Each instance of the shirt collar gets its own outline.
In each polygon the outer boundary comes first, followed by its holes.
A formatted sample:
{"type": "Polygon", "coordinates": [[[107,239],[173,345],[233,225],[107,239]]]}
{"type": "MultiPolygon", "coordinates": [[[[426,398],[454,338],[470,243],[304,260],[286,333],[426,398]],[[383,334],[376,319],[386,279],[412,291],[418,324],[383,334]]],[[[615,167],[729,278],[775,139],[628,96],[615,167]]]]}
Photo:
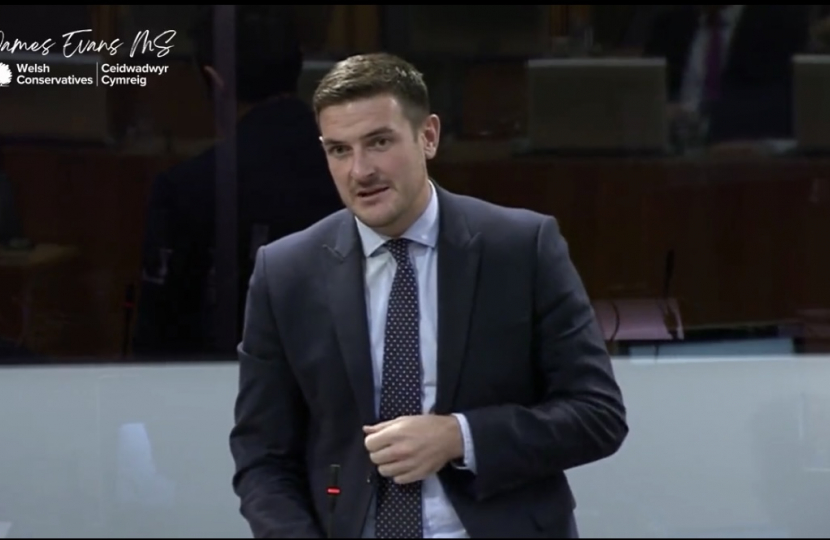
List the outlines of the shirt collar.
{"type": "MultiPolygon", "coordinates": [[[[430,200],[426,209],[420,216],[401,237],[432,248],[437,245],[438,230],[439,203],[434,185],[430,181],[430,200]]],[[[364,254],[367,258],[371,256],[384,244],[391,238],[377,232],[363,223],[355,217],[356,222],[362,245],[364,254]]]]}

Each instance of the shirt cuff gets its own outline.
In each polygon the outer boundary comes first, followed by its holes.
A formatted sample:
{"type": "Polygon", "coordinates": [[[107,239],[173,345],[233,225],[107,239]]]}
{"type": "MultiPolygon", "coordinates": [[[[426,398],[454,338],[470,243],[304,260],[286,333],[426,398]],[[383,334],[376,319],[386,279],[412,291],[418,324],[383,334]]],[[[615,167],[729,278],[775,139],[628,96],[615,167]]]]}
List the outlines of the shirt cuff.
{"type": "Polygon", "coordinates": [[[462,460],[454,460],[451,465],[457,469],[471,471],[474,475],[476,472],[476,464],[474,444],[469,424],[466,418],[463,414],[453,414],[459,424],[461,430],[463,443],[463,450],[464,456],[462,460]]]}

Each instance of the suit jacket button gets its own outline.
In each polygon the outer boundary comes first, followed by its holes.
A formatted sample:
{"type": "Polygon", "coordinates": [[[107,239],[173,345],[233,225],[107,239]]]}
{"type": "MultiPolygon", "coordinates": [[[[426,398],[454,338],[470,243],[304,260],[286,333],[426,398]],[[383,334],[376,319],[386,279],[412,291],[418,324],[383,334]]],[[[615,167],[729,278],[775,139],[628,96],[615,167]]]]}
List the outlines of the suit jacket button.
{"type": "Polygon", "coordinates": [[[366,482],[367,484],[371,484],[372,482],[373,477],[372,473],[370,473],[367,475],[366,482]]]}

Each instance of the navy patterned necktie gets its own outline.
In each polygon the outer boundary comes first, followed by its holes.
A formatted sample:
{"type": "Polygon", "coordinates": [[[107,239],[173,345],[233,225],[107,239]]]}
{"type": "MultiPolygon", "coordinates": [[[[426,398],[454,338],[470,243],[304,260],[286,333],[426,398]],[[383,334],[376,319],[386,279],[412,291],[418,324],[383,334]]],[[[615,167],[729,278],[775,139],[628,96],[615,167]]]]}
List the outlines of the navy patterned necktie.
{"type": "MultiPolygon", "coordinates": [[[[422,413],[421,353],[420,355],[418,288],[415,271],[409,256],[409,240],[395,239],[386,243],[386,247],[395,259],[397,266],[387,307],[379,420],[386,421],[402,416],[417,415],[422,413]]],[[[378,488],[377,499],[376,538],[423,538],[422,519],[421,481],[403,485],[395,484],[391,479],[381,478],[378,488]]]]}

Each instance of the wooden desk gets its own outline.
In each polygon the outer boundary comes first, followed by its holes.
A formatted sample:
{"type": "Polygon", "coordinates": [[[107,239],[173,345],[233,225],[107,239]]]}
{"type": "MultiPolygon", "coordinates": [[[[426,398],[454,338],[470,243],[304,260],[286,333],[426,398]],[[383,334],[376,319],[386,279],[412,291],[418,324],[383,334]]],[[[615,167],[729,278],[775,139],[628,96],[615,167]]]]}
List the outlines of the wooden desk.
{"type": "MultiPolygon", "coordinates": [[[[45,282],[49,270],[60,269],[59,265],[67,262],[78,256],[78,249],[74,246],[47,244],[38,244],[29,250],[9,250],[0,248],[0,283],[16,285],[16,294],[8,295],[19,308],[19,321],[5,321],[8,327],[15,328],[14,336],[8,336],[19,346],[26,346],[37,352],[41,352],[40,340],[35,338],[33,331],[37,331],[34,321],[38,319],[35,299],[36,293],[45,282]]],[[[12,311],[9,305],[4,303],[2,309],[12,311]]],[[[48,319],[49,315],[44,315],[41,319],[48,319]]],[[[45,341],[50,341],[48,335],[45,341]]]]}
{"type": "MultiPolygon", "coordinates": [[[[663,297],[665,257],[673,249],[676,267],[668,295],[679,299],[685,328],[797,319],[800,310],[830,308],[830,248],[830,160],[769,158],[747,159],[585,159],[511,158],[494,150],[490,159],[439,160],[430,165],[434,178],[448,189],[506,205],[528,208],[556,216],[570,245],[571,254],[593,299],[663,297]]],[[[148,188],[154,175],[179,160],[173,156],[126,156],[99,150],[85,151],[30,148],[4,148],[6,168],[18,191],[24,230],[37,241],[78,246],[84,256],[67,280],[78,290],[65,303],[78,306],[72,316],[85,324],[67,333],[66,349],[76,354],[117,355],[122,341],[124,286],[137,280],[148,188]]]]}
{"type": "Polygon", "coordinates": [[[715,326],[792,319],[800,309],[830,307],[830,240],[830,160],[790,159],[723,160],[639,159],[551,159],[531,158],[435,163],[431,170],[438,182],[452,190],[510,206],[528,208],[556,216],[570,244],[572,256],[593,299],[661,296],[665,283],[665,262],[668,252],[674,251],[675,269],[669,293],[680,300],[686,326],[715,326]]]}
{"type": "Polygon", "coordinates": [[[24,272],[35,270],[47,266],[57,264],[63,261],[69,260],[78,254],[78,249],[73,246],[68,246],[49,244],[39,244],[28,250],[11,250],[0,248],[0,271],[15,269],[24,272]]]}

